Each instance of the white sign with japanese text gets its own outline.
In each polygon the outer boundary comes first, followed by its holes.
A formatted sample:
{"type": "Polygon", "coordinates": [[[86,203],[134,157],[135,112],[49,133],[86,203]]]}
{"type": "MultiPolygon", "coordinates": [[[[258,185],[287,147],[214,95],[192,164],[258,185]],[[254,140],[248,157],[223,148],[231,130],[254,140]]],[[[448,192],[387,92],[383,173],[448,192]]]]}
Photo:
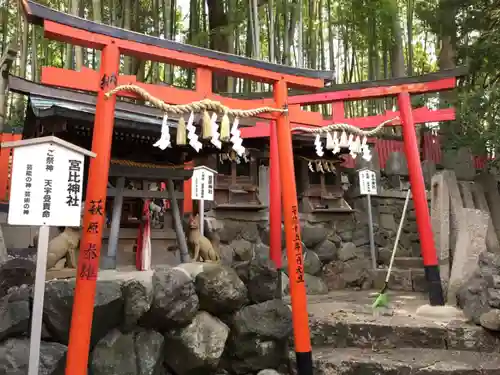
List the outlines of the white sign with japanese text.
{"type": "Polygon", "coordinates": [[[67,226],[76,227],[80,226],[82,197],[82,188],[84,165],[84,155],[54,143],[43,143],[18,147],[14,150],[10,200],[9,205],[8,223],[12,225],[43,226],[67,226]]]}
{"type": "Polygon", "coordinates": [[[192,182],[192,200],[214,201],[215,174],[216,172],[206,167],[197,167],[193,169],[192,182]]]}
{"type": "Polygon", "coordinates": [[[377,195],[377,178],[375,172],[368,169],[364,169],[359,171],[360,195],[377,195]]]}

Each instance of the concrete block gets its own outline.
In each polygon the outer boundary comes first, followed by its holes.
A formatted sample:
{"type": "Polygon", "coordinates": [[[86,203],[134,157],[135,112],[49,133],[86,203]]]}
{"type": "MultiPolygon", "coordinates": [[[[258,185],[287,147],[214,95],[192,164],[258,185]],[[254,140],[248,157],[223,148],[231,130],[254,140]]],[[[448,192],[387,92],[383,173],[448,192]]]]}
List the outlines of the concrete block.
{"type": "Polygon", "coordinates": [[[444,282],[447,282],[449,278],[450,266],[450,209],[450,194],[444,171],[433,175],[431,182],[431,222],[434,235],[434,240],[441,270],[441,277],[444,282]]]}
{"type": "Polygon", "coordinates": [[[478,257],[481,252],[486,251],[486,235],[490,218],[489,213],[479,210],[464,208],[464,220],[461,226],[457,241],[449,282],[447,298],[450,304],[456,305],[456,294],[461,285],[469,279],[477,267],[478,257]]]}

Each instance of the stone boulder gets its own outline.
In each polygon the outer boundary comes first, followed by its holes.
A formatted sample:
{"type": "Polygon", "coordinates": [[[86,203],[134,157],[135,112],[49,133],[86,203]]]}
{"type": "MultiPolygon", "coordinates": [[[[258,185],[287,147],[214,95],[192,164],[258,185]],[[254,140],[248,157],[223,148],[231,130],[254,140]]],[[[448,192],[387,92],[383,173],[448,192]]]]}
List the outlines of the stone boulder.
{"type": "Polygon", "coordinates": [[[199,311],[190,324],[185,327],[172,329],[165,334],[165,362],[177,375],[198,374],[207,374],[213,372],[218,366],[224,350],[229,333],[229,328],[221,321],[217,318],[204,311],[199,311]]]}
{"type": "Polygon", "coordinates": [[[7,295],[10,288],[23,285],[32,285],[34,281],[36,266],[34,260],[19,258],[14,258],[8,260],[0,265],[0,297],[7,295]]]}
{"type": "MultiPolygon", "coordinates": [[[[284,272],[288,275],[289,275],[288,260],[287,252],[287,248],[285,246],[282,250],[282,264],[283,272],[284,272]]],[[[305,245],[303,241],[302,243],[302,249],[303,261],[305,264],[304,256],[309,250],[305,245]]]]}
{"type": "Polygon", "coordinates": [[[247,288],[233,269],[221,266],[198,274],[195,280],[195,287],[200,303],[200,308],[217,316],[222,314],[231,313],[241,308],[248,300],[247,296],[248,294],[247,288]]]}
{"type": "Polygon", "coordinates": [[[92,375],[112,375],[116,374],[127,375],[158,375],[163,374],[164,338],[160,333],[153,331],[140,331],[123,334],[118,329],[114,329],[98,342],[91,355],[90,367],[92,375]]]}
{"type": "Polygon", "coordinates": [[[356,247],[353,243],[345,243],[338,253],[338,260],[325,265],[323,268],[323,278],[329,290],[343,289],[346,288],[367,289],[371,288],[373,281],[373,275],[371,261],[364,250],[356,247]]]}
{"type": "Polygon", "coordinates": [[[476,174],[476,170],[474,164],[474,158],[471,152],[471,150],[465,147],[463,147],[457,150],[446,150],[443,154],[441,163],[445,169],[450,169],[454,171],[456,175],[457,179],[470,181],[474,180],[476,174]]]}
{"type": "MultiPolygon", "coordinates": [[[[30,340],[27,338],[12,338],[0,343],[0,373],[7,375],[24,375],[28,373],[30,340]]],[[[61,344],[54,342],[42,342],[40,346],[40,362],[38,375],[64,375],[66,360],[65,362],[67,347],[61,344]]]]}
{"type": "Polygon", "coordinates": [[[311,275],[316,275],[320,272],[322,267],[322,263],[319,257],[314,251],[310,250],[305,252],[304,253],[304,272],[305,272],[311,275]]]}
{"type": "Polygon", "coordinates": [[[254,244],[244,239],[239,239],[232,241],[230,245],[234,252],[235,256],[235,260],[240,261],[248,261],[253,259],[254,255],[254,244]]]}
{"type": "Polygon", "coordinates": [[[324,263],[327,263],[336,259],[338,250],[337,247],[334,242],[333,242],[329,240],[324,241],[314,248],[314,251],[317,255],[320,261],[324,263]]]}
{"type": "Polygon", "coordinates": [[[243,227],[242,223],[241,223],[237,221],[232,221],[228,220],[224,222],[223,227],[219,232],[220,239],[222,243],[224,243],[228,244],[240,237],[243,227]]]}
{"type": "Polygon", "coordinates": [[[254,243],[259,239],[259,229],[257,223],[253,222],[246,222],[245,224],[244,222],[240,233],[241,238],[247,241],[254,243]]]}
{"type": "Polygon", "coordinates": [[[276,369],[285,361],[286,355],[286,344],[292,332],[291,310],[282,300],[271,300],[262,303],[245,307],[236,313],[233,319],[233,324],[231,332],[229,356],[232,371],[238,374],[243,374],[260,371],[266,369],[276,369]]]}
{"type": "MultiPolygon", "coordinates": [[[[303,245],[303,264],[304,272],[312,275],[316,275],[321,271],[322,267],[322,263],[317,254],[313,251],[309,250],[303,245]]],[[[286,255],[286,248],[283,257],[282,262],[284,266],[284,272],[288,273],[288,259],[286,255]]]]}
{"type": "Polygon", "coordinates": [[[500,331],[500,309],[492,309],[487,312],[482,314],[480,317],[479,321],[482,327],[492,331],[500,331]]]}
{"type": "Polygon", "coordinates": [[[328,234],[328,230],[322,226],[316,225],[311,225],[306,223],[306,224],[302,226],[301,230],[302,234],[301,236],[303,242],[307,248],[313,248],[323,242],[327,238],[328,234]]]}
{"type": "Polygon", "coordinates": [[[328,292],[328,288],[324,281],[319,277],[315,276],[305,273],[304,276],[306,286],[306,290],[308,295],[318,295],[327,294],[328,292]]]}
{"type": "Polygon", "coordinates": [[[259,371],[257,375],[282,375],[279,372],[273,369],[266,369],[259,371]]]}
{"type": "MultiPolygon", "coordinates": [[[[478,258],[478,267],[470,279],[463,284],[458,291],[457,296],[457,305],[462,308],[465,316],[476,324],[481,324],[481,315],[491,312],[490,310],[500,308],[500,254],[496,254],[488,252],[482,252],[478,258]]],[[[494,313],[490,313],[490,315],[485,315],[489,320],[482,320],[491,322],[491,318],[494,313]]]]}
{"type": "Polygon", "coordinates": [[[31,311],[30,306],[30,289],[26,287],[11,291],[8,295],[0,299],[0,341],[2,341],[9,337],[23,335],[27,334],[30,324],[31,311]]]}
{"type": "Polygon", "coordinates": [[[279,272],[272,261],[268,260],[255,258],[249,263],[248,272],[248,277],[247,286],[249,299],[255,303],[259,303],[276,298],[279,287],[279,272]]]}
{"type": "MultiPolygon", "coordinates": [[[[75,283],[73,280],[69,281],[63,280],[54,280],[46,283],[45,287],[44,308],[44,322],[49,333],[54,340],[63,344],[67,345],[68,341],[74,295],[75,283]]],[[[96,287],[92,328],[91,343],[91,348],[112,329],[119,326],[123,323],[123,311],[124,303],[120,283],[113,281],[98,281],[96,287]]]]}
{"type": "MultiPolygon", "coordinates": [[[[268,222],[259,225],[260,231],[260,236],[261,240],[265,245],[270,246],[270,230],[268,222]]],[[[282,223],[281,230],[281,248],[284,248],[286,245],[286,237],[283,224],[282,223]]]]}
{"type": "Polygon", "coordinates": [[[221,264],[228,266],[232,265],[235,259],[235,254],[234,250],[230,245],[220,244],[219,247],[219,251],[221,259],[221,264]]]}
{"type": "Polygon", "coordinates": [[[264,302],[244,307],[234,315],[232,332],[239,336],[248,336],[254,335],[262,338],[278,340],[286,340],[291,334],[292,330],[291,309],[282,300],[275,299],[264,302]]]}
{"type": "Polygon", "coordinates": [[[140,321],[141,325],[161,331],[164,331],[177,326],[188,324],[195,316],[199,308],[199,301],[192,278],[187,271],[174,268],[165,268],[156,270],[153,275],[153,298],[150,311],[140,321]]]}
{"type": "Polygon", "coordinates": [[[245,285],[247,285],[249,277],[249,269],[250,261],[237,261],[239,262],[234,262],[231,268],[237,273],[238,277],[242,280],[245,285]]]}
{"type": "Polygon", "coordinates": [[[259,242],[255,244],[254,251],[254,257],[257,258],[261,259],[266,260],[270,259],[270,247],[262,242],[259,242]]]}
{"type": "Polygon", "coordinates": [[[407,162],[405,154],[402,152],[397,151],[395,152],[391,152],[388,157],[384,170],[385,174],[388,176],[407,176],[409,175],[407,162]]]}
{"type": "Polygon", "coordinates": [[[480,318],[483,314],[488,312],[490,309],[488,302],[488,297],[487,290],[488,284],[486,280],[480,277],[473,277],[458,290],[457,297],[458,306],[462,308],[465,316],[476,324],[480,324],[480,318]]]}
{"type": "Polygon", "coordinates": [[[123,327],[125,331],[130,331],[136,326],[138,322],[149,310],[151,306],[153,298],[153,294],[152,283],[136,279],[125,282],[122,288],[122,292],[124,297],[124,322],[123,327]]]}

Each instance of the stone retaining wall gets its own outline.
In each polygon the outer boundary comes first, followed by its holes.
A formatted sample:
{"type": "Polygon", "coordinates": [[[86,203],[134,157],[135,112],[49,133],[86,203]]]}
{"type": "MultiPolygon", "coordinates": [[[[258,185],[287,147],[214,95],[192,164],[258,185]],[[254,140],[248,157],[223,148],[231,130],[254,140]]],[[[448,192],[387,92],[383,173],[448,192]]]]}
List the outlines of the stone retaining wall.
{"type": "MultiPolygon", "coordinates": [[[[274,298],[278,287],[278,271],[265,261],[254,259],[233,269],[214,264],[187,264],[177,268],[164,267],[153,272],[145,272],[129,275],[128,280],[101,280],[97,282],[89,364],[90,373],[94,375],[127,375],[254,374],[267,369],[267,374],[277,374],[271,368],[288,374],[287,363],[288,343],[292,330],[291,311],[287,304],[274,298]],[[139,274],[140,279],[129,279],[139,274]]],[[[46,283],[41,351],[40,374],[51,375],[62,375],[64,371],[75,285],[74,281],[57,280],[46,283]]],[[[28,364],[31,287],[26,285],[19,287],[13,286],[0,301],[0,374],[27,373],[28,364]]]]}

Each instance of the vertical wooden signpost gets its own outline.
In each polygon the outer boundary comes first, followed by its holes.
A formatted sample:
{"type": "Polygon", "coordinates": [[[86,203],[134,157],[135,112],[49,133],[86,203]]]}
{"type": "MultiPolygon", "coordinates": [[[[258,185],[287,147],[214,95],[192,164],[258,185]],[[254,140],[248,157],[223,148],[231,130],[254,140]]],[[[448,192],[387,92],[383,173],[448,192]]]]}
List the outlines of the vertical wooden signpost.
{"type": "Polygon", "coordinates": [[[371,195],[377,195],[377,180],[376,173],[369,169],[361,169],[358,173],[359,178],[360,190],[360,195],[365,195],[367,199],[368,213],[368,224],[369,232],[370,248],[372,263],[372,267],[375,271],[377,268],[377,261],[374,241],[373,222],[371,195]]]}
{"type": "Polygon", "coordinates": [[[95,157],[95,153],[90,152],[53,136],[2,143],[2,147],[10,147],[15,149],[13,161],[12,186],[9,203],[8,224],[13,225],[40,226],[39,232],[30,340],[29,365],[28,375],[38,375],[43,309],[49,230],[51,226],[59,226],[80,227],[84,155],[95,157]]]}
{"type": "Polygon", "coordinates": [[[193,169],[192,184],[192,189],[191,194],[192,200],[199,200],[199,210],[200,226],[199,230],[201,235],[204,235],[204,201],[214,201],[215,176],[217,173],[216,171],[205,166],[198,166],[193,169]]]}

